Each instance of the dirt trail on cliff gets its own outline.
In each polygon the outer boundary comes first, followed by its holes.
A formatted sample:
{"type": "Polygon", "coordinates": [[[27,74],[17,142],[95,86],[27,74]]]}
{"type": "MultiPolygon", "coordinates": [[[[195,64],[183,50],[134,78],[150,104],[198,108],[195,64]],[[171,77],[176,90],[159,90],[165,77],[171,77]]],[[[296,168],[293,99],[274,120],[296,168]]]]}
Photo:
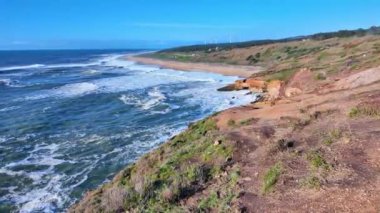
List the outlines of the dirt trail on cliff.
{"type": "Polygon", "coordinates": [[[346,76],[313,92],[279,100],[275,105],[268,103],[260,103],[249,106],[240,107],[224,111],[216,117],[218,125],[221,131],[238,141],[240,145],[234,156],[241,172],[241,178],[239,182],[241,189],[237,204],[240,210],[248,212],[306,212],[310,211],[323,212],[380,212],[380,206],[380,80],[380,73],[378,67],[346,76]],[[269,187],[265,184],[269,180],[269,187]]]}

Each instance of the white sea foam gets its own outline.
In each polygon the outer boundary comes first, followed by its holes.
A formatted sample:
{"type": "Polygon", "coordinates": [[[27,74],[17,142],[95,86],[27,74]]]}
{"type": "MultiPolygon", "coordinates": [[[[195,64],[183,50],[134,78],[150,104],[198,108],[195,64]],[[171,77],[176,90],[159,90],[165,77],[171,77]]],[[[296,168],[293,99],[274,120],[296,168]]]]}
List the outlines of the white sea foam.
{"type": "Polygon", "coordinates": [[[134,62],[120,59],[120,57],[124,57],[121,55],[108,55],[98,61],[101,64],[106,66],[121,67],[128,67],[135,64],[134,62]]]}
{"type": "Polygon", "coordinates": [[[5,136],[4,136],[0,136],[0,143],[2,143],[8,140],[7,139],[5,136]]]}
{"type": "Polygon", "coordinates": [[[33,64],[31,65],[17,66],[1,67],[0,66],[0,71],[9,71],[13,70],[28,69],[33,69],[38,68],[46,66],[42,64],[33,64]]]}
{"type": "Polygon", "coordinates": [[[42,144],[36,146],[30,153],[28,157],[20,161],[11,163],[6,165],[0,169],[0,173],[4,173],[8,175],[17,177],[22,176],[27,177],[33,180],[33,187],[31,190],[23,191],[14,191],[10,194],[0,200],[4,200],[12,201],[20,207],[17,211],[22,212],[54,212],[56,207],[60,207],[69,200],[68,194],[67,192],[73,188],[66,188],[62,186],[64,180],[68,178],[66,175],[58,174],[54,171],[54,166],[61,164],[65,162],[73,163],[74,162],[61,160],[56,157],[60,156],[56,154],[56,151],[60,149],[60,145],[55,144],[46,145],[42,144]],[[35,171],[13,171],[12,168],[21,165],[49,165],[47,169],[35,171]],[[44,186],[41,188],[41,184],[44,186]]]}
{"type": "Polygon", "coordinates": [[[67,97],[80,95],[92,92],[98,89],[98,86],[92,83],[84,82],[82,83],[80,83],[68,84],[54,90],[56,91],[53,92],[55,96],[62,96],[60,95],[67,97]]]}
{"type": "Polygon", "coordinates": [[[29,156],[22,160],[10,163],[1,168],[0,169],[0,173],[5,173],[11,175],[23,175],[28,177],[32,179],[36,182],[41,181],[42,176],[46,175],[49,171],[38,171],[32,172],[14,171],[10,170],[14,167],[22,165],[40,165],[49,166],[49,170],[50,170],[55,166],[69,161],[58,159],[59,155],[55,154],[56,151],[60,149],[58,144],[51,144],[49,145],[38,145],[30,152],[29,156]]]}
{"type": "Polygon", "coordinates": [[[236,91],[224,93],[215,91],[221,86],[209,84],[202,87],[193,88],[182,90],[172,95],[175,96],[184,97],[186,102],[190,105],[200,105],[202,110],[205,112],[208,111],[220,111],[229,108],[249,103],[256,100],[257,97],[254,95],[245,95],[246,91],[236,91]],[[209,92],[214,91],[216,92],[209,92]],[[207,94],[207,96],[204,95],[207,94]]]}
{"type": "Polygon", "coordinates": [[[117,54],[111,54],[109,55],[103,55],[102,58],[83,63],[73,63],[51,64],[35,64],[15,66],[0,67],[0,71],[26,70],[31,69],[43,69],[66,68],[85,67],[94,66],[105,66],[121,68],[127,68],[132,70],[149,71],[153,71],[159,69],[157,66],[139,65],[132,61],[125,60],[120,57],[125,57],[125,55],[117,54]]]}
{"type": "Polygon", "coordinates": [[[157,105],[166,99],[165,95],[156,87],[153,90],[148,92],[149,98],[149,100],[142,105],[142,109],[148,110],[157,105]]]}
{"type": "MultiPolygon", "coordinates": [[[[160,91],[158,87],[154,87],[152,90],[148,91],[148,96],[144,98],[139,96],[139,97],[135,96],[131,94],[124,94],[119,97],[119,101],[120,99],[124,104],[129,105],[133,105],[143,110],[150,110],[156,106],[163,104],[167,105],[167,104],[163,102],[166,100],[166,96],[160,91]]],[[[162,114],[166,113],[170,111],[170,108],[167,108],[162,111],[154,111],[153,109],[152,113],[162,113],[162,114]]]]}
{"type": "MultiPolygon", "coordinates": [[[[96,60],[85,63],[73,63],[53,64],[36,64],[26,65],[16,66],[0,67],[0,71],[5,71],[20,70],[31,69],[44,68],[48,69],[57,68],[66,68],[81,67],[85,67],[99,65],[116,66],[120,66],[123,62],[123,60],[119,60],[117,63],[116,60],[122,55],[113,55],[111,56],[107,56],[101,59],[96,60]]],[[[132,62],[131,62],[125,61],[124,64],[126,65],[130,65],[134,63],[132,62]]]]}
{"type": "Polygon", "coordinates": [[[92,83],[86,82],[82,82],[84,83],[77,83],[69,84],[53,89],[45,91],[42,91],[38,92],[31,96],[26,97],[25,99],[28,100],[34,100],[52,97],[60,98],[71,97],[88,94],[92,92],[95,92],[98,88],[98,86],[92,83]]]}
{"type": "Polygon", "coordinates": [[[11,82],[11,79],[5,78],[7,79],[0,79],[0,87],[1,85],[10,86],[11,82]]]}
{"type": "Polygon", "coordinates": [[[42,68],[46,69],[61,68],[65,68],[84,67],[93,66],[102,64],[102,61],[100,60],[96,60],[98,61],[94,61],[85,63],[72,63],[54,64],[36,64],[19,66],[1,67],[0,66],[0,71],[7,71],[18,70],[35,69],[42,68]]]}
{"type": "Polygon", "coordinates": [[[91,75],[100,73],[100,71],[98,70],[92,69],[87,70],[82,72],[84,74],[91,75]]]}
{"type": "MultiPolygon", "coordinates": [[[[130,163],[159,144],[186,128],[187,120],[178,119],[175,123],[137,129],[127,129],[122,133],[114,134],[110,136],[104,136],[91,133],[77,133],[74,146],[73,141],[63,142],[56,144],[41,144],[30,151],[28,157],[20,161],[12,163],[0,168],[0,172],[4,172],[13,176],[22,175],[31,178],[34,182],[34,188],[25,192],[13,192],[8,199],[16,203],[20,208],[19,212],[54,212],[56,207],[61,208],[71,201],[69,196],[74,188],[85,182],[103,159],[111,158],[110,161],[120,164],[130,163]],[[113,148],[104,153],[78,157],[71,156],[70,161],[64,160],[59,153],[67,147],[75,146],[75,148],[96,146],[101,143],[106,145],[111,140],[119,140],[128,141],[128,144],[113,148]],[[63,163],[81,163],[86,167],[78,173],[67,176],[53,168],[63,163]],[[47,165],[48,169],[32,172],[12,171],[12,167],[31,164],[38,165],[47,165]],[[147,136],[142,137],[137,135],[147,136]]],[[[216,92],[216,89],[234,81],[238,77],[228,77],[216,74],[197,72],[184,72],[139,65],[125,61],[121,63],[116,56],[110,56],[102,61],[95,62],[107,66],[112,66],[119,70],[127,72],[134,70],[133,75],[100,79],[77,83],[67,84],[53,89],[43,90],[30,94],[26,97],[32,99],[51,98],[64,98],[80,96],[96,93],[123,93],[118,99],[126,105],[134,105],[148,114],[167,113],[180,106],[168,104],[172,97],[183,97],[188,105],[200,106],[203,112],[193,119],[199,119],[210,113],[252,101],[254,97],[244,95],[244,91],[227,93],[216,92]],[[188,85],[181,89],[173,91],[164,89],[171,84],[188,85]],[[144,97],[128,91],[139,89],[148,96],[144,97]]],[[[49,138],[58,140],[66,137],[67,132],[60,135],[50,135],[49,138]]]]}
{"type": "Polygon", "coordinates": [[[18,106],[9,106],[11,107],[7,107],[0,109],[0,112],[5,112],[18,109],[21,107],[18,106]]]}
{"type": "Polygon", "coordinates": [[[3,86],[12,87],[23,87],[23,85],[19,84],[18,81],[14,81],[9,78],[4,78],[0,79],[0,86],[5,85],[3,86]]]}
{"type": "Polygon", "coordinates": [[[45,212],[47,213],[54,212],[54,206],[62,206],[64,202],[67,198],[66,196],[62,196],[61,192],[63,187],[60,181],[63,178],[59,175],[54,175],[49,182],[44,188],[40,189],[34,189],[19,197],[17,197],[16,202],[21,204],[21,208],[18,210],[25,213],[30,212],[45,212]]]}
{"type": "Polygon", "coordinates": [[[26,98],[27,99],[38,99],[52,97],[71,97],[80,95],[84,95],[92,93],[110,93],[121,92],[130,90],[147,88],[161,85],[188,82],[201,82],[199,81],[214,83],[221,85],[227,83],[229,83],[237,79],[236,77],[229,77],[210,73],[184,72],[165,69],[161,69],[154,72],[139,72],[134,75],[108,78],[73,84],[68,84],[58,88],[38,92],[26,98]]]}

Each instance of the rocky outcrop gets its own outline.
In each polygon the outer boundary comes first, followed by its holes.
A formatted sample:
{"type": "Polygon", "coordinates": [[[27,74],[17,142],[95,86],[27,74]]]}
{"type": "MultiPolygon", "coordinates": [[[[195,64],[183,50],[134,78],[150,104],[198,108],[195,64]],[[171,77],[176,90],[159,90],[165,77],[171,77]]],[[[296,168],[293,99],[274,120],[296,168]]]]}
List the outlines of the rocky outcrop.
{"type": "Polygon", "coordinates": [[[315,87],[314,83],[312,83],[316,81],[313,78],[313,74],[310,69],[306,68],[301,68],[298,72],[294,74],[290,80],[288,82],[285,89],[284,94],[287,97],[298,95],[306,91],[308,91],[314,89],[315,87]]]}
{"type": "Polygon", "coordinates": [[[268,101],[274,101],[278,99],[284,95],[284,87],[285,83],[282,81],[278,80],[274,80],[269,82],[266,87],[267,97],[268,101]]]}
{"type": "Polygon", "coordinates": [[[267,82],[266,82],[263,80],[255,78],[246,78],[248,79],[241,80],[237,80],[235,83],[235,88],[239,90],[245,89],[249,90],[253,92],[265,92],[267,86],[267,82]]]}
{"type": "Polygon", "coordinates": [[[264,99],[269,101],[273,101],[278,99],[279,98],[284,95],[284,82],[279,80],[275,80],[268,82],[262,79],[258,78],[246,78],[248,79],[239,80],[235,81],[235,83],[219,89],[219,91],[223,91],[244,90],[248,90],[255,93],[264,93],[264,99]]]}

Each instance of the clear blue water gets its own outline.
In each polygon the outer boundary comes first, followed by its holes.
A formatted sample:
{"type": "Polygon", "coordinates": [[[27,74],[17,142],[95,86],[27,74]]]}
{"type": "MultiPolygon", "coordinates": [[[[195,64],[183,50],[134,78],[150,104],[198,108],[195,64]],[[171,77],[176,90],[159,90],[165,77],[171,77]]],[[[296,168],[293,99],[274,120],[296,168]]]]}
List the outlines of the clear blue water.
{"type": "Polygon", "coordinates": [[[185,128],[189,123],[220,110],[252,101],[254,97],[245,95],[241,92],[218,93],[216,89],[238,78],[198,72],[184,72],[137,64],[120,58],[124,54],[136,53],[136,51],[95,50],[79,51],[65,51],[0,51],[0,211],[7,209],[23,212],[62,212],[86,191],[97,187],[112,178],[118,171],[167,139],[185,128]]]}

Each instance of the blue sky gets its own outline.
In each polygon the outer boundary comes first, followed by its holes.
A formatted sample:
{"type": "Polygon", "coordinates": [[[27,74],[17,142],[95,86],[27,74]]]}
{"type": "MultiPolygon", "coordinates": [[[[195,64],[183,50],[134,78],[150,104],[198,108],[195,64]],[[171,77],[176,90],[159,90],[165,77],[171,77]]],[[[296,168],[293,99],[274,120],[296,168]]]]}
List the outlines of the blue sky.
{"type": "Polygon", "coordinates": [[[280,38],[343,29],[366,28],[375,25],[380,25],[380,0],[374,0],[210,0],[0,0],[0,49],[30,49],[103,48],[160,48],[178,45],[211,42],[221,42],[250,40],[270,38],[280,38]]]}

